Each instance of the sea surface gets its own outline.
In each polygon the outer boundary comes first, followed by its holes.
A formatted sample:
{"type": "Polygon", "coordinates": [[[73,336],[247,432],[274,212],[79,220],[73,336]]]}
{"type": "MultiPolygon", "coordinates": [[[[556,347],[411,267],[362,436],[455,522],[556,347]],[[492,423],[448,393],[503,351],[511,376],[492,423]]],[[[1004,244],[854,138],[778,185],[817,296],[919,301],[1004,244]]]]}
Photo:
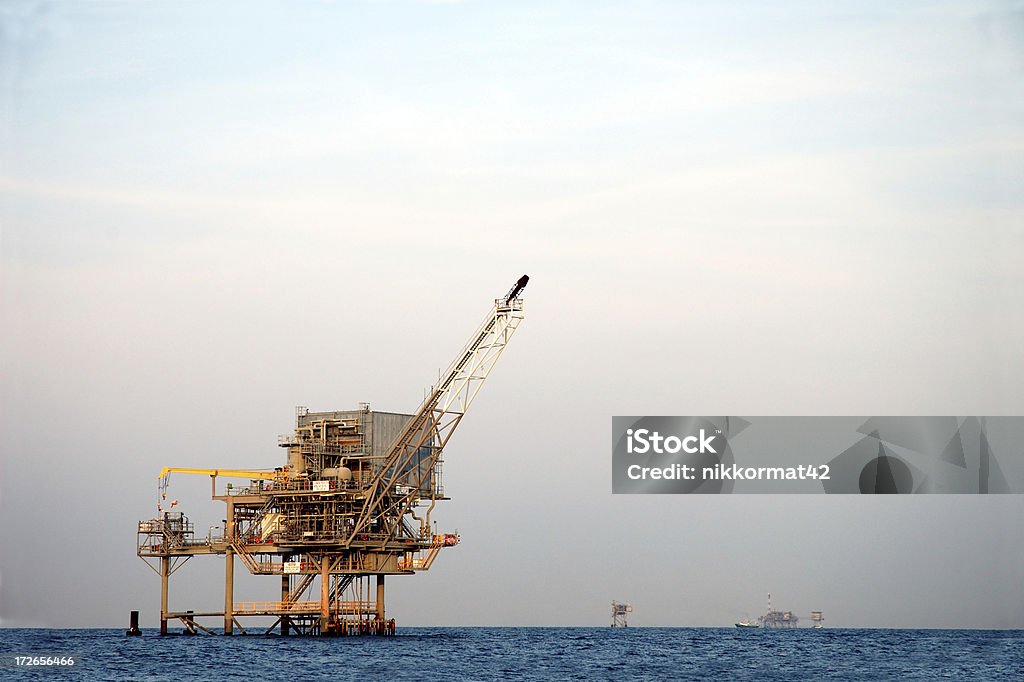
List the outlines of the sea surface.
{"type": "Polygon", "coordinates": [[[768,630],[725,628],[401,628],[394,638],[358,637],[330,639],[266,636],[159,636],[155,630],[145,630],[142,637],[125,638],[123,629],[0,629],[0,679],[165,680],[287,680],[352,679],[426,682],[432,680],[759,680],[1024,680],[1024,631],[835,629],[768,630]],[[73,656],[74,666],[29,667],[15,665],[13,656],[73,656]]]}

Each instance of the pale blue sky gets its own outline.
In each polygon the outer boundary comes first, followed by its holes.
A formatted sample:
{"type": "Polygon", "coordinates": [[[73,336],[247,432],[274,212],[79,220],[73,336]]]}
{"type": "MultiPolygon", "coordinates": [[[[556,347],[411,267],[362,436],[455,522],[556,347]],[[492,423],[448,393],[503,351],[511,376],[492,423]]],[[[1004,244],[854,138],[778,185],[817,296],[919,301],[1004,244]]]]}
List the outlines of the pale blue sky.
{"type": "MultiPolygon", "coordinates": [[[[437,516],[465,537],[429,575],[393,580],[391,608],[407,624],[604,624],[610,599],[633,600],[637,625],[720,625],[760,611],[767,590],[800,614],[819,607],[836,626],[1024,626],[1024,498],[612,498],[607,435],[612,414],[1021,414],[1024,410],[1024,194],[1024,7],[1019,2],[879,3],[204,3],[6,3],[0,9],[0,374],[0,525],[4,546],[25,549],[0,555],[0,616],[5,624],[119,625],[132,607],[154,623],[158,581],[134,556],[134,523],[152,513],[152,479],[161,466],[271,466],[281,463],[275,435],[290,431],[294,405],[344,410],[366,399],[382,410],[410,411],[498,294],[529,271],[528,320],[450,446],[446,478],[453,500],[437,516]],[[103,559],[71,579],[63,571],[61,548],[103,559]],[[67,500],[57,508],[35,504],[42,485],[67,500]],[[520,471],[538,472],[530,486],[504,487],[520,471]]],[[[181,608],[218,602],[219,562],[182,569],[181,608]]],[[[190,501],[198,526],[221,519],[200,480],[190,501]]]]}

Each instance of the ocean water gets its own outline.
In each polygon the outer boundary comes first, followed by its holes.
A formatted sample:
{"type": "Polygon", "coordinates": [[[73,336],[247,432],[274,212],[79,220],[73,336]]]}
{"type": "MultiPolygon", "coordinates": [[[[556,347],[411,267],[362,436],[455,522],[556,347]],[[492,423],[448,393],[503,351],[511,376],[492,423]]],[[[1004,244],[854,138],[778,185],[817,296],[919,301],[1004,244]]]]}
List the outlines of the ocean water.
{"type": "Polygon", "coordinates": [[[436,679],[497,680],[793,680],[1024,680],[1024,631],[811,629],[767,630],[724,628],[637,628],[619,629],[605,628],[400,628],[396,638],[357,637],[329,639],[249,635],[231,636],[160,637],[154,630],[145,630],[143,637],[125,638],[123,629],[0,629],[0,679],[169,680],[207,679],[258,680],[378,679],[427,681],[436,679]],[[16,667],[14,655],[73,656],[76,664],[70,667],[16,667]]]}

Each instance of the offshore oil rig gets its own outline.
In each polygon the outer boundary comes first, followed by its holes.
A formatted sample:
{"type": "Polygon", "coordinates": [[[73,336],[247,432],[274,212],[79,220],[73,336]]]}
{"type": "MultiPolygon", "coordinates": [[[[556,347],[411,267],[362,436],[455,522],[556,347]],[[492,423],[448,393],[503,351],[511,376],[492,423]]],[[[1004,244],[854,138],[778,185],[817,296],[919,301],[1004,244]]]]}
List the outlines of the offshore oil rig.
{"type": "MultiPolygon", "coordinates": [[[[738,628],[797,628],[800,618],[791,611],[781,611],[772,607],[771,593],[768,593],[768,606],[765,615],[758,617],[756,622],[746,619],[734,624],[738,628]]],[[[822,611],[812,611],[811,616],[812,628],[819,629],[823,627],[824,619],[822,611]]]]}
{"type": "Polygon", "coordinates": [[[768,608],[764,616],[759,617],[762,627],[768,628],[797,627],[799,620],[798,616],[791,611],[783,611],[772,608],[771,595],[772,594],[768,593],[768,608]]]}
{"type": "Polygon", "coordinates": [[[295,433],[279,438],[279,445],[287,450],[287,463],[272,470],[162,469],[158,478],[158,517],[138,522],[137,553],[161,578],[160,634],[168,635],[168,622],[177,619],[185,626],[184,634],[216,633],[197,621],[201,618],[223,618],[222,634],[247,633],[239,617],[275,618],[262,634],[334,635],[395,634],[395,620],[386,618],[384,592],[386,575],[410,575],[430,568],[441,549],[459,544],[459,534],[433,531],[430,518],[437,502],[445,499],[442,478],[442,451],[524,317],[521,295],[529,279],[524,274],[504,297],[495,300],[484,320],[414,414],[371,411],[368,404],[350,411],[316,412],[297,407],[295,433]],[[171,611],[168,596],[170,575],[197,554],[224,556],[224,602],[222,611],[171,611]],[[165,509],[169,476],[177,472],[210,476],[212,498],[226,504],[223,533],[196,537],[192,522],[182,512],[165,509]],[[234,601],[234,573],[236,556],[251,574],[279,577],[281,599],[273,601],[234,601]],[[248,479],[248,484],[218,488],[217,478],[248,479]]]}
{"type": "Polygon", "coordinates": [[[620,627],[624,628],[628,627],[628,616],[632,611],[632,605],[628,603],[619,603],[613,600],[611,603],[611,616],[612,618],[611,627],[615,628],[620,627]]]}

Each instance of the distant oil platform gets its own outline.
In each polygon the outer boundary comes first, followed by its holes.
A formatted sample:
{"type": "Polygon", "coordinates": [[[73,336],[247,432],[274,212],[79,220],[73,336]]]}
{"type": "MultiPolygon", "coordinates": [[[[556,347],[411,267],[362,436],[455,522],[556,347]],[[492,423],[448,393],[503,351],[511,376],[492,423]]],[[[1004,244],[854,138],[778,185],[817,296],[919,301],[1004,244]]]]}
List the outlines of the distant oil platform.
{"type": "Polygon", "coordinates": [[[619,627],[624,628],[628,627],[628,614],[632,613],[632,605],[628,603],[619,603],[613,600],[611,603],[611,615],[612,619],[611,628],[619,627]]]}
{"type": "MultiPolygon", "coordinates": [[[[735,623],[735,627],[740,628],[797,628],[800,618],[791,611],[782,611],[772,607],[771,593],[768,593],[768,605],[766,613],[753,621],[748,619],[735,623]]],[[[822,611],[812,611],[810,616],[811,628],[818,629],[823,627],[824,619],[822,611]]]]}

